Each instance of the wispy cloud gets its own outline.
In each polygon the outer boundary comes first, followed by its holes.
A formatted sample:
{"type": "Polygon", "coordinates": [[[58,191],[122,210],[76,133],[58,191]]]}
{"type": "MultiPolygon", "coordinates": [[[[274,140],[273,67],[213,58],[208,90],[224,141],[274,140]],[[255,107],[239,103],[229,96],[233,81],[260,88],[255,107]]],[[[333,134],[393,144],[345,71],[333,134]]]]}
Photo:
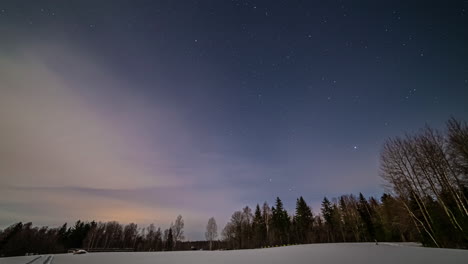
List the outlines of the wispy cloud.
{"type": "MultiPolygon", "coordinates": [[[[17,47],[9,54],[0,54],[0,182],[0,225],[4,226],[18,220],[50,225],[78,219],[114,220],[128,222],[169,224],[178,214],[183,214],[188,232],[200,239],[208,217],[215,216],[222,227],[233,211],[247,204],[253,206],[252,202],[272,201],[279,194],[290,208],[299,195],[316,198],[315,203],[327,193],[345,192],[376,182],[368,180],[378,177],[362,173],[365,168],[357,168],[351,161],[335,164],[329,151],[318,151],[305,146],[291,150],[283,146],[271,147],[277,163],[267,163],[224,150],[236,144],[236,140],[226,142],[211,131],[214,127],[192,120],[190,110],[164,97],[174,84],[162,80],[154,90],[155,95],[148,97],[148,90],[142,88],[140,83],[129,83],[79,49],[60,46],[43,46],[37,44],[26,47],[17,47]],[[345,175],[339,174],[345,169],[349,173],[345,175]]],[[[245,148],[242,153],[247,153],[251,148],[245,148]]]]}
{"type": "Polygon", "coordinates": [[[0,223],[5,225],[17,220],[32,221],[44,224],[58,224],[62,221],[72,221],[79,218],[147,223],[152,222],[167,223],[181,212],[187,219],[188,226],[195,225],[202,229],[207,217],[218,214],[227,215],[239,205],[245,192],[241,185],[232,183],[252,178],[252,173],[261,173],[262,168],[237,160],[233,161],[217,153],[201,151],[192,132],[193,125],[178,114],[177,108],[163,101],[148,103],[146,98],[133,93],[128,84],[121,81],[76,50],[67,50],[60,47],[38,47],[32,48],[19,48],[12,54],[0,56],[0,78],[1,82],[0,119],[2,130],[0,137],[1,216],[0,223]]]}

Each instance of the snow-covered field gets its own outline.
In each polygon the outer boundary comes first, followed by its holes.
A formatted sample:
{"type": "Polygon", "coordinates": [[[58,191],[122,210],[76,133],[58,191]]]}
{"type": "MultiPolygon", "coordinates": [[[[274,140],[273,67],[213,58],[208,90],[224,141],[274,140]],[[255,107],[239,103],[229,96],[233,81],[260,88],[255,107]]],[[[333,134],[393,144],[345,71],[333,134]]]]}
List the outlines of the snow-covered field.
{"type": "Polygon", "coordinates": [[[90,253],[82,255],[62,254],[55,255],[51,258],[47,255],[34,260],[38,256],[0,258],[0,264],[45,264],[49,263],[58,264],[96,264],[100,263],[111,264],[148,263],[169,264],[182,264],[239,263],[243,264],[254,263],[279,263],[283,264],[308,263],[332,264],[345,263],[381,264],[409,263],[413,264],[420,263],[468,263],[468,250],[440,249],[418,247],[409,245],[386,243],[375,244],[371,243],[342,243],[338,244],[321,244],[303,245],[264,249],[225,251],[212,251],[155,252],[131,253],[90,253]]]}

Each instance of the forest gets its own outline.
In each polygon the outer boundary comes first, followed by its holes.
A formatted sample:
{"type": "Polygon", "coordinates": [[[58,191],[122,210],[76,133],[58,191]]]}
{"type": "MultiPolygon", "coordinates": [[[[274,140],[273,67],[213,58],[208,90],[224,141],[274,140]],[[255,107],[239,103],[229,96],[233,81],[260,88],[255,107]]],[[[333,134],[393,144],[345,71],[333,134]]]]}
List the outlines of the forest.
{"type": "Polygon", "coordinates": [[[381,197],[365,197],[361,192],[357,195],[348,194],[333,198],[324,197],[319,212],[313,212],[303,197],[297,198],[295,212],[288,212],[284,207],[282,201],[278,196],[273,206],[265,202],[261,205],[257,204],[254,209],[247,206],[233,213],[229,221],[221,231],[219,237],[215,218],[209,218],[206,230],[206,241],[184,241],[184,219],[179,215],[168,229],[163,230],[152,224],[146,227],[140,227],[134,223],[123,225],[117,222],[77,221],[72,227],[65,224],[58,228],[36,227],[29,223],[16,223],[0,231],[0,256],[16,256],[32,253],[42,254],[66,252],[70,249],[81,248],[91,251],[162,251],[200,249],[208,250],[257,248],[312,243],[400,241],[404,242],[417,241],[428,247],[468,248],[468,125],[453,118],[446,122],[446,130],[440,131],[427,126],[416,133],[388,139],[383,146],[380,158],[380,176],[386,181],[385,192],[381,197]]]}

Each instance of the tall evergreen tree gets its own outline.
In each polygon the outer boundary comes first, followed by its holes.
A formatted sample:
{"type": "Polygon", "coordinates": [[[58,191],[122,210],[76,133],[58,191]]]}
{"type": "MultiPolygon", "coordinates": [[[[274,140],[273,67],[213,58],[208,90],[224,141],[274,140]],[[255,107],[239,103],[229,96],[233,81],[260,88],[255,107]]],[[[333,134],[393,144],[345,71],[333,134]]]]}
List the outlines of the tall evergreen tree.
{"type": "Polygon", "coordinates": [[[278,197],[277,197],[275,205],[276,205],[276,207],[272,207],[272,226],[274,234],[274,242],[277,244],[284,244],[289,242],[289,235],[290,221],[289,216],[286,210],[284,210],[283,204],[280,198],[278,197]]]}
{"type": "Polygon", "coordinates": [[[169,228],[167,237],[166,246],[166,250],[168,251],[172,251],[174,246],[174,239],[172,231],[172,228],[169,228]]]}
{"type": "Polygon", "coordinates": [[[302,243],[307,243],[311,242],[310,235],[313,223],[313,216],[312,212],[310,208],[305,201],[302,196],[296,201],[296,214],[294,218],[294,224],[297,238],[297,242],[302,243]]]}
{"type": "Polygon", "coordinates": [[[373,215],[373,211],[369,205],[369,204],[365,197],[360,192],[359,196],[358,211],[360,216],[362,220],[366,231],[365,236],[367,239],[367,241],[372,241],[377,238],[375,238],[375,230],[374,225],[372,221],[373,215]]]}
{"type": "Polygon", "coordinates": [[[253,236],[255,247],[260,247],[265,245],[267,237],[266,236],[266,226],[265,219],[262,214],[261,211],[260,207],[257,203],[256,208],[254,215],[252,226],[253,232],[253,236]]]}
{"type": "Polygon", "coordinates": [[[335,228],[333,221],[333,208],[332,203],[327,199],[329,198],[325,197],[324,198],[322,202],[322,206],[321,211],[322,211],[322,215],[325,221],[325,225],[327,226],[327,232],[328,242],[334,242],[334,237],[333,235],[335,228]]]}

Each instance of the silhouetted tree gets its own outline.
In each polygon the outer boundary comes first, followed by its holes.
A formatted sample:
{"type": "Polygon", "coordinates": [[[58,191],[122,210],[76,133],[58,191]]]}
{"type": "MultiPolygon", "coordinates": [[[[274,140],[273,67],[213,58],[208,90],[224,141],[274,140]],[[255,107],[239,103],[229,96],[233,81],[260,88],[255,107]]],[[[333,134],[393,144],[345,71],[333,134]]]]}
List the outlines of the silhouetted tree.
{"type": "Polygon", "coordinates": [[[272,209],[271,225],[274,236],[274,240],[273,240],[275,244],[284,244],[289,243],[289,238],[290,220],[289,216],[287,212],[283,207],[283,203],[279,197],[277,197],[275,205],[272,209]]]}
{"type": "Polygon", "coordinates": [[[217,225],[215,220],[214,217],[211,217],[208,221],[208,223],[206,227],[205,237],[208,242],[209,240],[209,247],[211,251],[212,249],[212,243],[214,239],[218,236],[217,231],[217,225]]]}
{"type": "Polygon", "coordinates": [[[267,227],[265,221],[265,217],[263,216],[259,205],[257,203],[252,224],[253,235],[253,239],[254,247],[258,247],[265,246],[267,242],[267,227]]]}
{"type": "Polygon", "coordinates": [[[294,219],[294,223],[295,229],[297,233],[297,243],[309,243],[311,240],[311,234],[313,223],[313,216],[312,211],[305,201],[302,196],[296,200],[296,211],[294,219]]]}
{"type": "Polygon", "coordinates": [[[387,182],[390,188],[395,192],[413,221],[414,225],[419,232],[423,244],[439,247],[465,247],[468,243],[468,219],[467,180],[468,126],[464,123],[452,119],[447,122],[447,132],[445,133],[433,129],[427,126],[419,133],[402,138],[398,137],[387,140],[381,155],[382,176],[387,182]]]}
{"type": "Polygon", "coordinates": [[[177,243],[181,241],[185,238],[183,229],[184,227],[184,220],[183,220],[181,215],[178,215],[173,226],[172,225],[172,230],[174,241],[174,246],[177,247],[177,243]]]}
{"type": "Polygon", "coordinates": [[[172,251],[174,247],[174,237],[172,233],[172,228],[169,228],[167,233],[166,248],[167,251],[172,251]]]}
{"type": "Polygon", "coordinates": [[[360,216],[363,222],[366,232],[364,232],[365,241],[373,241],[375,238],[375,233],[374,226],[372,221],[373,215],[373,213],[367,201],[364,196],[360,192],[359,194],[359,198],[358,209],[357,207],[360,216]]]}

